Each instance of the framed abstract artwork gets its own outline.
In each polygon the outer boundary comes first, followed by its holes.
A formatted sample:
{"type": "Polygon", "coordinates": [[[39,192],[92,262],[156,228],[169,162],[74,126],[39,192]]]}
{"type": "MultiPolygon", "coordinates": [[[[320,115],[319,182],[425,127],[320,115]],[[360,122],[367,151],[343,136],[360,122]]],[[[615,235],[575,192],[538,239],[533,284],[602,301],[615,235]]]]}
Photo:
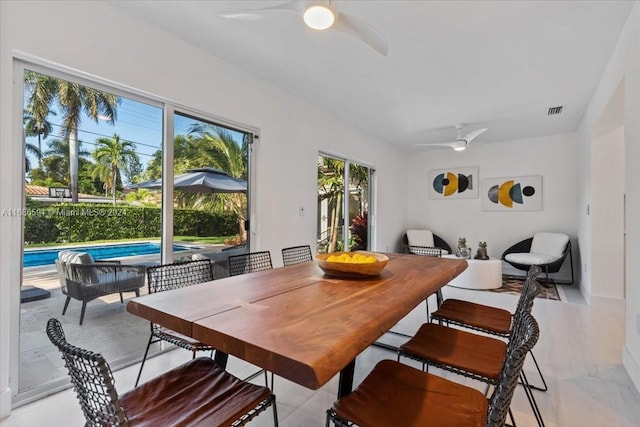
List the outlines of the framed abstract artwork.
{"type": "Polygon", "coordinates": [[[482,180],[481,191],[481,203],[483,211],[538,211],[542,210],[542,176],[536,175],[534,176],[529,176],[498,178],[488,178],[482,180]]]}
{"type": "Polygon", "coordinates": [[[462,167],[432,170],[429,172],[428,193],[430,199],[451,199],[474,198],[478,198],[478,166],[462,167]]]}

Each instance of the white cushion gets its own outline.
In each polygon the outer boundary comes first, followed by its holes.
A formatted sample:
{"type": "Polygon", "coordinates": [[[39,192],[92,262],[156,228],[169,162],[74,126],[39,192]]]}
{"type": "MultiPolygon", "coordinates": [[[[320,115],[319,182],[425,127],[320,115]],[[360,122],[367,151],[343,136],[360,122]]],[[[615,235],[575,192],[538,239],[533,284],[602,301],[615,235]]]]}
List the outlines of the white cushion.
{"type": "MultiPolygon", "coordinates": [[[[93,258],[89,253],[69,250],[65,250],[58,253],[58,259],[62,262],[68,264],[94,264],[95,262],[93,258]]],[[[77,272],[74,278],[69,276],[72,276],[71,270],[67,266],[67,274],[72,280],[83,283],[95,284],[99,283],[99,280],[94,269],[89,269],[73,270],[77,272]]]]}
{"type": "Polygon", "coordinates": [[[58,259],[62,262],[70,263],[75,264],[93,264],[94,260],[90,254],[86,252],[82,252],[69,250],[65,250],[58,253],[58,259]]]}
{"type": "Polygon", "coordinates": [[[408,244],[411,246],[416,246],[435,247],[432,231],[428,230],[407,230],[406,235],[407,233],[408,244]]]}
{"type": "Polygon", "coordinates": [[[512,253],[505,255],[505,260],[517,264],[528,265],[545,265],[557,260],[560,257],[557,257],[545,254],[533,253],[512,253]]]}
{"type": "Polygon", "coordinates": [[[566,246],[569,241],[569,237],[567,235],[560,233],[553,233],[541,232],[534,235],[530,250],[530,253],[537,254],[542,254],[551,257],[551,261],[559,259],[562,255],[566,246]]]}

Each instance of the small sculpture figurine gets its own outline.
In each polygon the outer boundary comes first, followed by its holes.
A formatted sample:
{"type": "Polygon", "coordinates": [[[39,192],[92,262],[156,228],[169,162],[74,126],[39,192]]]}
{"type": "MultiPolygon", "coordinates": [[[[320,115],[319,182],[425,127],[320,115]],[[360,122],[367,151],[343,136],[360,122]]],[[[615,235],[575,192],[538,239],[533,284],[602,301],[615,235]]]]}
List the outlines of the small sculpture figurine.
{"type": "Polygon", "coordinates": [[[478,247],[476,255],[475,255],[474,259],[483,260],[487,260],[490,258],[487,254],[487,246],[486,242],[479,242],[479,247],[478,247]]]}
{"type": "Polygon", "coordinates": [[[456,253],[456,256],[462,258],[469,259],[471,255],[471,249],[467,247],[466,242],[466,238],[462,237],[458,239],[458,245],[456,253]]]}

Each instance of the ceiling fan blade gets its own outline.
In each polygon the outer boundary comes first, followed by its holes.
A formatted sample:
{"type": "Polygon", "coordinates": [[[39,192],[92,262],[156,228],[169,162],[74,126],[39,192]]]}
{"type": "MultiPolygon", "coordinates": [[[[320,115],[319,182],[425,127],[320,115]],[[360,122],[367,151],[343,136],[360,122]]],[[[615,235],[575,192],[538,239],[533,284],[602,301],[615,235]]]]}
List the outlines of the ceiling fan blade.
{"type": "Polygon", "coordinates": [[[304,1],[298,0],[294,0],[283,3],[251,10],[226,12],[219,15],[222,17],[227,19],[250,20],[254,20],[261,19],[261,12],[272,10],[281,10],[293,12],[300,14],[304,12],[305,5],[304,1]]]}
{"type": "Polygon", "coordinates": [[[367,44],[384,56],[387,56],[388,52],[388,44],[372,26],[361,20],[343,13],[338,13],[334,24],[332,28],[354,37],[367,44]]]}
{"type": "Polygon", "coordinates": [[[418,146],[443,146],[453,148],[453,147],[458,145],[460,143],[457,141],[450,141],[452,142],[436,143],[418,143],[413,145],[418,146]]]}
{"type": "Polygon", "coordinates": [[[488,128],[482,128],[475,131],[471,132],[464,137],[464,140],[466,140],[468,144],[469,143],[478,136],[488,130],[488,128]]]}

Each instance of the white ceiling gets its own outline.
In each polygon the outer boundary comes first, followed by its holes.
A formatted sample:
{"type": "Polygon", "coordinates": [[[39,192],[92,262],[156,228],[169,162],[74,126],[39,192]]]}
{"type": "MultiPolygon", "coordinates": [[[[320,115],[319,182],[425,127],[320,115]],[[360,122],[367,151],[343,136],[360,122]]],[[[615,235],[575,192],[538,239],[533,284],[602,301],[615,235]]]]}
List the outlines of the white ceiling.
{"type": "Polygon", "coordinates": [[[212,54],[288,92],[306,100],[335,117],[386,141],[415,149],[414,144],[451,141],[456,137],[455,123],[468,123],[465,133],[484,126],[490,129],[475,140],[474,144],[525,138],[576,130],[611,54],[634,1],[390,1],[334,1],[339,10],[372,24],[389,44],[389,55],[384,57],[365,44],[338,31],[319,32],[307,28],[296,14],[284,11],[264,12],[261,20],[231,20],[220,17],[221,12],[248,10],[283,3],[278,1],[114,1],[110,4],[125,12],[143,19],[212,54]],[[547,117],[548,107],[564,106],[563,114],[547,117]]]}

